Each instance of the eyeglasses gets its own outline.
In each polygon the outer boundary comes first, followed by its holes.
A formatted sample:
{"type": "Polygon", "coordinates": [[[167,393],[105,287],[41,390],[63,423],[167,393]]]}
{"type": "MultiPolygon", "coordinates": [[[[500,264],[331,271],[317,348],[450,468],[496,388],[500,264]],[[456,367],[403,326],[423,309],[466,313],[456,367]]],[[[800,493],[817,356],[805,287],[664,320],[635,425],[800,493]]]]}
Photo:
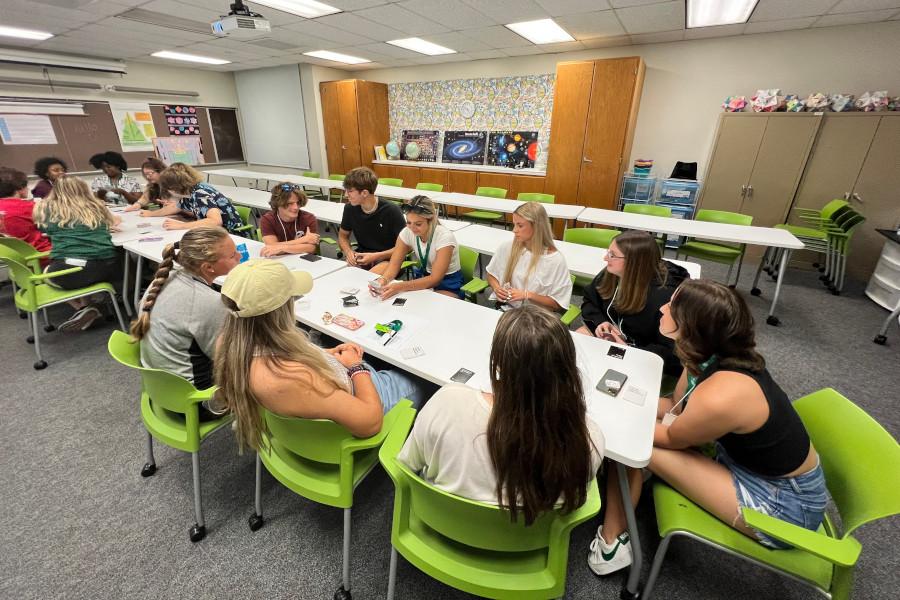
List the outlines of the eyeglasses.
{"type": "Polygon", "coordinates": [[[428,217],[435,215],[433,211],[430,207],[424,205],[423,200],[427,200],[426,198],[419,196],[413,198],[410,203],[401,205],[401,209],[404,214],[411,212],[428,217]]]}
{"type": "Polygon", "coordinates": [[[622,255],[618,255],[612,252],[608,251],[606,254],[606,260],[624,260],[626,256],[622,255]]]}
{"type": "Polygon", "coordinates": [[[300,185],[292,183],[281,183],[279,189],[283,192],[301,191],[302,187],[300,185]]]}

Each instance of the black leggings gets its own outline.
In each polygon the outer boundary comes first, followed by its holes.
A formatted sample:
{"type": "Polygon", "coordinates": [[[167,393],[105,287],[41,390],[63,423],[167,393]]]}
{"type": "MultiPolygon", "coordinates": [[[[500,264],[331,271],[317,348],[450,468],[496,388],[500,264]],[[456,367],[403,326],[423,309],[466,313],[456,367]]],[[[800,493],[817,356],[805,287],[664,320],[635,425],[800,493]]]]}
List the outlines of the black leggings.
{"type": "MultiPolygon", "coordinates": [[[[95,259],[87,260],[87,263],[80,271],[57,277],[48,280],[50,284],[60,288],[69,290],[82,288],[103,282],[114,284],[121,280],[121,267],[119,257],[107,259],[95,259]]],[[[66,264],[65,259],[52,259],[46,272],[54,272],[69,269],[74,265],[66,264]]]]}

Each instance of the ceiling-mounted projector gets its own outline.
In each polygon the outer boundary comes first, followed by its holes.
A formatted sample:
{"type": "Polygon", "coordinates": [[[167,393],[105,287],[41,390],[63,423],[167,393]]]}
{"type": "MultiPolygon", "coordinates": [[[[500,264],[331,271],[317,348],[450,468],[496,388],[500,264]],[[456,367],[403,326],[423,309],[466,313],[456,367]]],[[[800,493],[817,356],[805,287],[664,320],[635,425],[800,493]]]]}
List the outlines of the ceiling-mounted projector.
{"type": "Polygon", "coordinates": [[[236,0],[230,6],[230,12],[211,24],[212,31],[216,36],[223,37],[227,36],[232,38],[246,40],[264,37],[271,33],[271,24],[262,15],[251,11],[241,0],[236,0]]]}

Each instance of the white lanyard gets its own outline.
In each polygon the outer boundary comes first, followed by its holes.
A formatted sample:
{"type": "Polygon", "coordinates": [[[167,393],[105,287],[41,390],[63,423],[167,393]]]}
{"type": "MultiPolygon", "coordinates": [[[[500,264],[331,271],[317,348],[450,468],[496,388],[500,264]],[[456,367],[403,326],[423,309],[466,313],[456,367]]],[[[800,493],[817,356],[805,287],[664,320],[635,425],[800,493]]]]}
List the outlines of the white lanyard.
{"type": "MultiPolygon", "coordinates": [[[[282,228],[285,241],[290,241],[287,236],[286,229],[283,222],[276,213],[276,218],[282,228]]],[[[300,237],[298,229],[297,220],[298,217],[295,217],[294,223],[295,231],[295,239],[300,237]]]]}
{"type": "Polygon", "coordinates": [[[627,337],[624,332],[623,327],[624,316],[620,316],[618,323],[613,319],[609,312],[616,298],[619,288],[618,283],[612,297],[606,308],[606,313],[609,321],[617,325],[619,331],[627,341],[627,337]]]}

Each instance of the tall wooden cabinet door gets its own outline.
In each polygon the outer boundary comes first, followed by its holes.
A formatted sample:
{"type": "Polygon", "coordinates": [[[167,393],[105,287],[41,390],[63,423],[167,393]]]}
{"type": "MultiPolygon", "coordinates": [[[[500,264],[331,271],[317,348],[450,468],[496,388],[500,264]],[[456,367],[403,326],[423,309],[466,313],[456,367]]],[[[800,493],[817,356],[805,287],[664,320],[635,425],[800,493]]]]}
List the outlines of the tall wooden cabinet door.
{"type": "Polygon", "coordinates": [[[883,115],[850,198],[851,206],[865,217],[866,221],[854,231],[847,263],[848,274],[860,279],[869,278],[880,255],[885,239],[876,232],[875,228],[895,228],[900,222],[900,115],[883,115]]]}
{"type": "Polygon", "coordinates": [[[340,111],[338,97],[338,82],[323,82],[319,84],[326,148],[326,154],[329,173],[346,173],[343,163],[340,111]]]}
{"type": "Polygon", "coordinates": [[[732,115],[722,114],[720,118],[709,167],[706,174],[699,203],[700,208],[740,212],[743,200],[745,187],[749,181],[760,145],[766,128],[768,117],[760,115],[732,115]]]}
{"type": "MultiPolygon", "coordinates": [[[[834,113],[825,114],[794,201],[796,207],[819,209],[832,200],[846,197],[852,190],[857,179],[878,127],[880,117],[873,114],[847,114],[834,113]]],[[[791,221],[798,222],[797,218],[791,221]]]]}
{"type": "Polygon", "coordinates": [[[365,81],[356,81],[358,124],[361,165],[371,168],[374,157],[374,146],[386,144],[389,138],[388,98],[387,85],[382,83],[365,81]]]}
{"type": "Polygon", "coordinates": [[[615,209],[622,163],[626,158],[623,154],[632,107],[632,101],[640,64],[640,58],[595,61],[588,116],[586,123],[581,170],[576,204],[598,208],[615,209]]]}
{"type": "Polygon", "coordinates": [[[770,227],[784,222],[792,202],[822,117],[811,114],[795,114],[773,115],[768,118],[765,132],[759,149],[740,212],[754,216],[753,226],[770,227]]]}
{"type": "Polygon", "coordinates": [[[544,189],[548,193],[555,194],[559,203],[575,204],[578,194],[578,185],[582,161],[586,121],[589,108],[594,66],[592,61],[558,62],[556,76],[553,108],[551,118],[551,136],[549,141],[547,175],[544,189]]]}
{"type": "Polygon", "coordinates": [[[338,93],[338,103],[341,128],[341,148],[344,171],[345,173],[351,169],[362,165],[360,153],[359,122],[357,107],[356,80],[337,81],[338,93]]]}

